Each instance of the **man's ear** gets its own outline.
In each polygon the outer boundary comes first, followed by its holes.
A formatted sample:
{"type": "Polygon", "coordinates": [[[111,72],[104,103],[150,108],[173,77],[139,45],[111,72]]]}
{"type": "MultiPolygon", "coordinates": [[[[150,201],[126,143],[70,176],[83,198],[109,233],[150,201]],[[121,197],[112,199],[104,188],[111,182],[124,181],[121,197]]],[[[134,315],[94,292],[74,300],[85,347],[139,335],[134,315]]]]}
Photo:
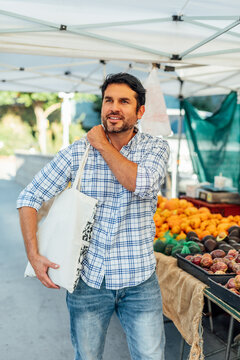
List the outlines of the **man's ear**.
{"type": "Polygon", "coordinates": [[[143,105],[141,105],[137,113],[137,118],[140,119],[141,119],[145,111],[145,106],[143,105]]]}

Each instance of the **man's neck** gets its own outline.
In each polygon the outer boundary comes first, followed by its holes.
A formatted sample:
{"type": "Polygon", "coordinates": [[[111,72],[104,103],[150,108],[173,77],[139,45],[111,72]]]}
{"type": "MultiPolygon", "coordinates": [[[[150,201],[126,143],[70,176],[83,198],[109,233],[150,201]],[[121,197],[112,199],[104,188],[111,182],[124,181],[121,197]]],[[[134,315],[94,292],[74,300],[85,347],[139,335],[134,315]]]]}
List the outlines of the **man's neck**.
{"type": "Polygon", "coordinates": [[[107,135],[112,145],[119,151],[121,150],[123,146],[127,145],[132,138],[136,135],[137,131],[136,127],[125,132],[117,133],[107,133],[107,135]]]}

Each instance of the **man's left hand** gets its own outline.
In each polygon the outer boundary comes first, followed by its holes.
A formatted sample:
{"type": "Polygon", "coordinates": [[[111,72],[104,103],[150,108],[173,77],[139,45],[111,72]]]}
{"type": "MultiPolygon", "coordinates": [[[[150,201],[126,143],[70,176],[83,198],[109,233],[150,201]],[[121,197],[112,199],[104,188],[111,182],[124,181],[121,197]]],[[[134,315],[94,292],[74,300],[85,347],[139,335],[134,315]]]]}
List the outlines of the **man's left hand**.
{"type": "Polygon", "coordinates": [[[96,125],[98,126],[94,126],[87,134],[87,137],[91,145],[96,149],[100,151],[101,149],[109,143],[102,125],[96,125]]]}

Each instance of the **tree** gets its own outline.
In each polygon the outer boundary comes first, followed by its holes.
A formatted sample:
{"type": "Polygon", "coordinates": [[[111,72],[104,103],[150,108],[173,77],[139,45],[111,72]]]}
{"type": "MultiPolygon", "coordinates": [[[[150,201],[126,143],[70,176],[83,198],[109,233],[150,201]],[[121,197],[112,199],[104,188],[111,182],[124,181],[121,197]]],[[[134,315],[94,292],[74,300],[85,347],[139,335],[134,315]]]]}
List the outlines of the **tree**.
{"type": "Polygon", "coordinates": [[[102,97],[98,95],[97,95],[94,100],[93,103],[93,110],[98,113],[99,113],[99,115],[101,114],[102,102],[102,97]]]}
{"type": "Polygon", "coordinates": [[[0,105],[23,105],[28,108],[32,107],[36,118],[36,123],[38,135],[39,146],[42,153],[46,153],[46,136],[47,120],[50,114],[51,114],[58,109],[61,108],[61,100],[56,93],[30,93],[8,92],[0,92],[0,105]]]}

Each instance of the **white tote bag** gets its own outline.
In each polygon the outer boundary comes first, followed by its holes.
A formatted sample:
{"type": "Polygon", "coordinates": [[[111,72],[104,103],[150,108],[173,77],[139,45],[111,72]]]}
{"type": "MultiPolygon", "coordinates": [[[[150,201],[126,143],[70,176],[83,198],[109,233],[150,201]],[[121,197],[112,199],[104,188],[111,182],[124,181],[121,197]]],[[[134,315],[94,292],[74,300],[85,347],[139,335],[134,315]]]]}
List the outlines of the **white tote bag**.
{"type": "MultiPolygon", "coordinates": [[[[78,282],[82,265],[82,261],[89,247],[94,218],[98,200],[84,194],[79,191],[81,187],[81,180],[87,158],[90,145],[88,145],[85,152],[80,165],[74,182],[71,188],[65,190],[59,195],[55,199],[51,207],[47,216],[39,226],[37,234],[39,253],[47,258],[51,261],[60,265],[58,269],[48,268],[48,275],[54,283],[66,289],[72,294],[78,282]]],[[[34,270],[28,261],[24,276],[28,276],[32,277],[36,276],[34,270]]]]}

